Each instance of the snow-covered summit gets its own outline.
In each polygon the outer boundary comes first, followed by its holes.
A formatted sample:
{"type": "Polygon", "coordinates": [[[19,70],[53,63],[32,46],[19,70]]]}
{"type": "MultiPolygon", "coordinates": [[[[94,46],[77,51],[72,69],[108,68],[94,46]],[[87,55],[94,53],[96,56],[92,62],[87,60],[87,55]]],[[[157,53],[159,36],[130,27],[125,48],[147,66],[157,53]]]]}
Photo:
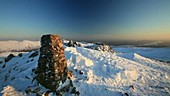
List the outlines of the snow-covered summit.
{"type": "MultiPolygon", "coordinates": [[[[126,95],[133,96],[170,96],[170,66],[166,63],[161,62],[149,59],[140,55],[136,53],[114,53],[99,51],[82,47],[70,47],[64,46],[66,59],[67,59],[68,68],[72,71],[74,75],[73,80],[73,84],[77,89],[80,93],[80,96],[123,96],[121,95],[128,96],[126,95]]],[[[29,57],[37,51],[32,51],[28,53],[25,53],[21,56],[17,56],[13,58],[9,61],[5,63],[0,64],[0,91],[2,92],[0,95],[5,94],[20,94],[17,96],[30,95],[34,96],[36,94],[27,94],[28,88],[33,88],[33,91],[37,92],[39,90],[47,91],[47,89],[38,86],[36,80],[33,80],[34,76],[33,71],[38,65],[38,59],[40,54],[34,57],[29,57]]],[[[87,46],[85,42],[83,46],[87,46]]],[[[54,95],[52,92],[50,95],[54,95]]],[[[67,96],[69,94],[64,94],[67,96]]]]}

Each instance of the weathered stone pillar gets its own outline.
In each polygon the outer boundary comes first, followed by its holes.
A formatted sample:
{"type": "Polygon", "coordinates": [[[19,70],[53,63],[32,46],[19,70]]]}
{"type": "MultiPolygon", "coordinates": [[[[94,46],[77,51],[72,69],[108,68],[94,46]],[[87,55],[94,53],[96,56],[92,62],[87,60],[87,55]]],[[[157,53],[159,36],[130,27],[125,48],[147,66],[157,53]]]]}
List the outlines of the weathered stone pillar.
{"type": "Polygon", "coordinates": [[[41,41],[40,56],[38,62],[37,72],[37,76],[36,78],[38,82],[39,83],[46,88],[51,89],[53,91],[55,91],[59,86],[60,82],[65,82],[67,78],[67,70],[68,72],[67,66],[67,62],[65,58],[63,45],[59,35],[52,35],[48,34],[50,35],[44,35],[41,37],[41,41]]]}

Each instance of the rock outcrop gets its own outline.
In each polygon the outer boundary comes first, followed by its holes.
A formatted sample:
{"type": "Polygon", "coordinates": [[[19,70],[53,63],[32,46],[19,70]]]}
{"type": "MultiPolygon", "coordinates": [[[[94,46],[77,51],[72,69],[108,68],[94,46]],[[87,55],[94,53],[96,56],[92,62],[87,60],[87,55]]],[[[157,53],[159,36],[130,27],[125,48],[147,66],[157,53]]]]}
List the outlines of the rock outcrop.
{"type": "Polygon", "coordinates": [[[14,57],[16,56],[12,54],[11,54],[10,54],[5,58],[5,62],[11,61],[10,60],[14,57]]]}
{"type": "Polygon", "coordinates": [[[101,51],[114,53],[115,52],[109,45],[105,44],[99,44],[93,48],[96,50],[101,51]]]}
{"type": "Polygon", "coordinates": [[[63,84],[66,80],[68,76],[67,75],[68,70],[67,65],[66,59],[65,58],[63,45],[59,35],[44,35],[41,37],[41,41],[40,56],[38,62],[38,66],[36,71],[37,75],[36,78],[38,82],[39,83],[46,88],[52,90],[52,91],[56,91],[56,90],[59,86],[62,81],[63,84]]]}
{"type": "Polygon", "coordinates": [[[113,53],[116,52],[112,49],[113,48],[108,45],[103,43],[95,43],[95,45],[85,47],[91,49],[105,52],[109,52],[113,53]]]}
{"type": "Polygon", "coordinates": [[[77,42],[70,40],[67,45],[69,47],[77,47],[75,46],[82,47],[80,46],[82,45],[77,42]]]}

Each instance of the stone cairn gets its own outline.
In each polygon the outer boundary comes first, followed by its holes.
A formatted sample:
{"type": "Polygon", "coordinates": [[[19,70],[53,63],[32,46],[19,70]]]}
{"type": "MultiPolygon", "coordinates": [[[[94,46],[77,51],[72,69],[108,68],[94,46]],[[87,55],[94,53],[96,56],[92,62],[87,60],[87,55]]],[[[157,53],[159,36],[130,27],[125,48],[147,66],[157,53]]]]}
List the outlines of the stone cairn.
{"type": "Polygon", "coordinates": [[[65,58],[63,45],[59,35],[52,35],[48,34],[50,35],[44,35],[41,37],[41,41],[40,56],[38,61],[37,74],[36,78],[38,82],[39,83],[46,88],[51,90],[55,92],[56,90],[59,86],[60,82],[64,83],[66,80],[68,76],[67,77],[68,70],[67,66],[67,62],[65,58]]]}

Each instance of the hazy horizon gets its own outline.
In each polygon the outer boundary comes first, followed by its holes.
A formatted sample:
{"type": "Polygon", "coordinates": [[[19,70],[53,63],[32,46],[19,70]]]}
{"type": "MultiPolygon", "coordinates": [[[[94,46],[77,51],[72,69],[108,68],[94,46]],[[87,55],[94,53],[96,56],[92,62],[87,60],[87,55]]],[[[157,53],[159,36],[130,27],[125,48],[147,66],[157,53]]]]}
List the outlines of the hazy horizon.
{"type": "Polygon", "coordinates": [[[103,41],[104,40],[108,41],[121,40],[130,40],[134,41],[139,40],[170,40],[170,27],[169,29],[170,23],[170,0],[0,0],[0,40],[39,40],[43,34],[60,34],[62,38],[66,39],[85,40],[99,40],[103,41]]]}

